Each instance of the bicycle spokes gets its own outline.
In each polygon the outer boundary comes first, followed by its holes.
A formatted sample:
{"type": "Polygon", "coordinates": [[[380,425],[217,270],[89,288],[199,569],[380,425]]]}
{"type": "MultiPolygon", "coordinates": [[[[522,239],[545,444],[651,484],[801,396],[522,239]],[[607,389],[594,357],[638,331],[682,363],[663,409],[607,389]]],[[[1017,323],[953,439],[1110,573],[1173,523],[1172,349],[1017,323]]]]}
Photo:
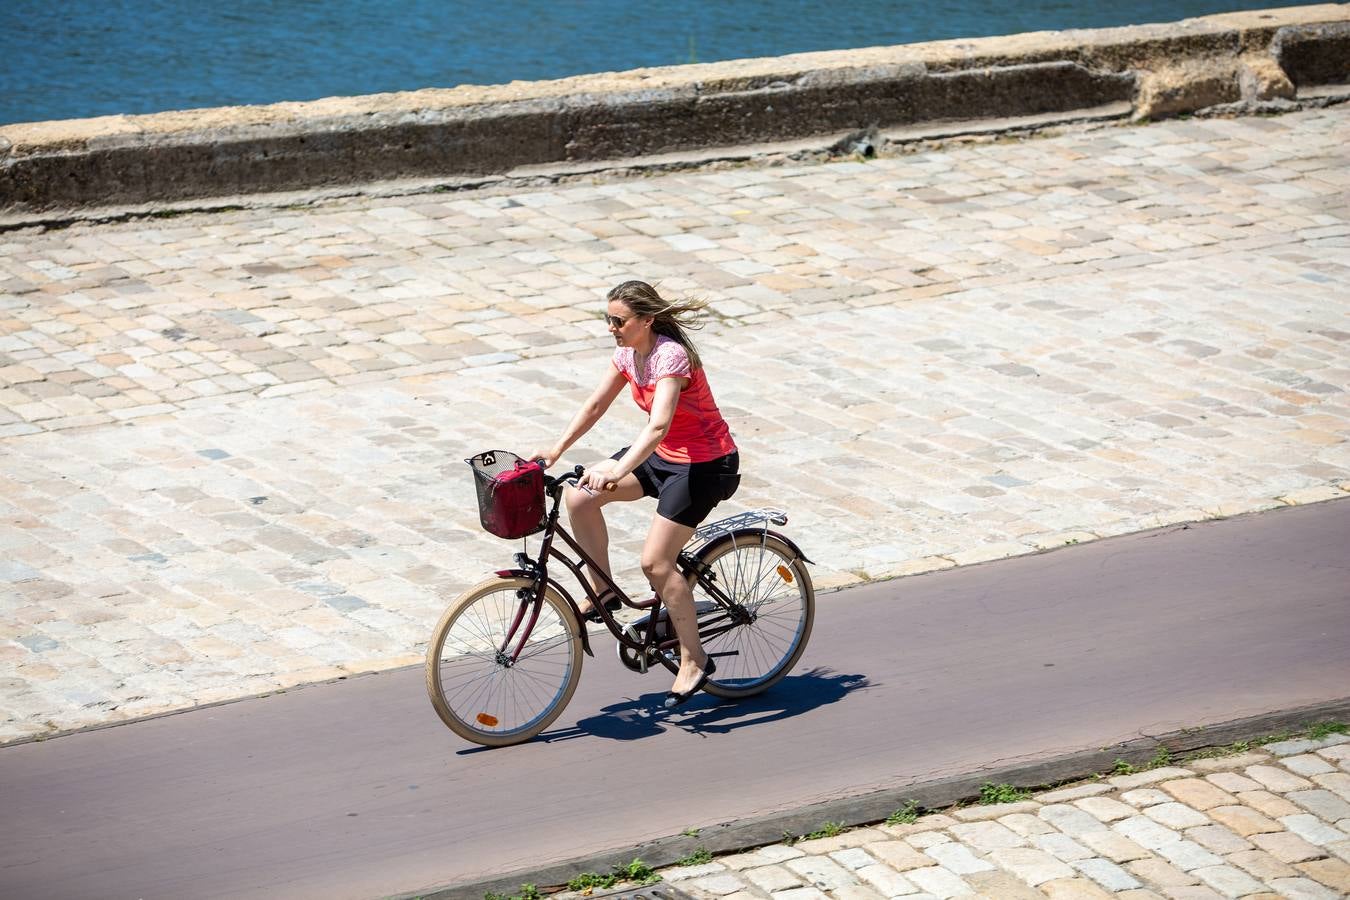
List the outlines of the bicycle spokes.
{"type": "Polygon", "coordinates": [[[741,540],[727,540],[712,547],[700,558],[706,569],[696,588],[700,596],[710,597],[718,608],[714,614],[700,617],[700,633],[706,651],[718,659],[718,672],[709,691],[726,696],[744,696],[762,690],[783,676],[800,655],[811,627],[814,607],[814,593],[804,568],[790,546],[767,536],[754,536],[741,540]]]}
{"type": "Polygon", "coordinates": [[[535,735],[554,719],[570,697],[580,673],[580,641],[565,603],[551,593],[532,598],[522,579],[504,579],[486,583],[463,597],[443,616],[428,652],[428,686],[434,704],[444,722],[467,739],[489,744],[513,743],[535,735]]]}

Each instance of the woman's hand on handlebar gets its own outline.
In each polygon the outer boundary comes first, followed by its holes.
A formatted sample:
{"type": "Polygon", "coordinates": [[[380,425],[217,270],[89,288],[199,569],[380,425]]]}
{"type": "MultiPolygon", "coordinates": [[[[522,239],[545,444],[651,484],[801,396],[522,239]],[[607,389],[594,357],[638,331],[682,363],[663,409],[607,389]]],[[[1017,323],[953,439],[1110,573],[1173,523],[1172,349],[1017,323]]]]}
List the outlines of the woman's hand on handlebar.
{"type": "Polygon", "coordinates": [[[577,483],[579,487],[595,493],[615,490],[618,480],[610,470],[613,462],[607,461],[586,470],[577,483]]]}
{"type": "MultiPolygon", "coordinates": [[[[612,476],[610,469],[615,463],[607,460],[589,470],[585,470],[576,481],[577,486],[595,493],[615,490],[617,486],[617,479],[612,476]]],[[[555,449],[533,451],[525,458],[537,461],[546,470],[556,463],[562,454],[555,449]]],[[[573,477],[573,473],[565,473],[558,478],[565,479],[573,477]]],[[[574,471],[582,471],[582,466],[576,466],[574,471]]]]}
{"type": "Polygon", "coordinates": [[[529,453],[525,458],[529,460],[538,461],[544,470],[546,470],[556,463],[561,454],[552,449],[542,451],[536,450],[529,453]]]}

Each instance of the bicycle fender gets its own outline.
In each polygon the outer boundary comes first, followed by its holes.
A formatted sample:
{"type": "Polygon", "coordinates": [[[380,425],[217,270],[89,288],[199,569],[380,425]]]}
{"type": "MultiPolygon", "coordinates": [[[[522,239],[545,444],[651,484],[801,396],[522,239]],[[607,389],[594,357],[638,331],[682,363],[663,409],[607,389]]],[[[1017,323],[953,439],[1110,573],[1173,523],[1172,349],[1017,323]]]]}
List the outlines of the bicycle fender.
{"type": "Polygon", "coordinates": [[[794,554],[804,562],[814,565],[814,561],[807,557],[796,542],[791,538],[775,530],[770,529],[744,528],[729,533],[710,543],[708,548],[729,540],[739,540],[743,538],[749,538],[757,541],[761,535],[766,534],[773,537],[787,545],[794,554]]]}
{"type": "MultiPolygon", "coordinates": [[[[495,571],[496,576],[507,578],[518,577],[533,580],[534,574],[522,569],[504,569],[495,571]]],[[[578,617],[579,630],[584,652],[593,658],[595,655],[590,646],[587,630],[583,621],[578,617]]],[[[576,612],[575,604],[565,590],[557,582],[550,578],[547,582],[548,587],[553,589],[568,602],[569,606],[576,612]]]]}
{"type": "Polygon", "coordinates": [[[814,561],[809,558],[805,554],[794,540],[778,531],[769,530],[768,533],[788,545],[791,550],[802,560],[807,563],[814,565],[814,561]]]}

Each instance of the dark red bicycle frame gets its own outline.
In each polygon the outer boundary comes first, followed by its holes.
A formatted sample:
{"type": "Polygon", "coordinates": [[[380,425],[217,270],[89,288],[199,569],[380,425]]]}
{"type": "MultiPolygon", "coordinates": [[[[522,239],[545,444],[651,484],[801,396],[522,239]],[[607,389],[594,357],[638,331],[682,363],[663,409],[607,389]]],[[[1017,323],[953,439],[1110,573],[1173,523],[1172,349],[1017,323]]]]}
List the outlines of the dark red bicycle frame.
{"type": "MultiPolygon", "coordinates": [[[[529,621],[509,657],[512,664],[516,661],[538,620],[546,587],[552,587],[566,600],[578,622],[584,651],[593,656],[583,618],[575,601],[562,585],[547,575],[549,558],[558,560],[573,574],[607,627],[618,641],[644,658],[650,650],[662,651],[676,645],[679,641],[672,637],[658,642],[656,638],[661,600],[659,595],[645,601],[632,601],[558,522],[562,485],[579,472],[560,478],[547,477],[546,482],[552,501],[537,562],[523,553],[516,554],[517,569],[497,570],[498,576],[530,578],[533,583],[528,595],[521,595],[519,607],[498,651],[505,656],[525,616],[526,608],[530,609],[529,621]],[[593,571],[624,604],[633,608],[650,610],[642,640],[636,641],[628,638],[599,599],[586,576],[586,569],[593,571]],[[574,560],[553,546],[554,536],[560,536],[578,559],[574,560]]],[[[718,586],[705,568],[699,566],[697,558],[682,550],[677,560],[682,573],[696,572],[698,582],[721,607],[720,617],[700,622],[700,637],[706,641],[738,626],[731,611],[735,604],[718,586]],[[727,623],[721,627],[723,617],[727,623]]],[[[782,537],[765,529],[754,533],[782,537]]]]}

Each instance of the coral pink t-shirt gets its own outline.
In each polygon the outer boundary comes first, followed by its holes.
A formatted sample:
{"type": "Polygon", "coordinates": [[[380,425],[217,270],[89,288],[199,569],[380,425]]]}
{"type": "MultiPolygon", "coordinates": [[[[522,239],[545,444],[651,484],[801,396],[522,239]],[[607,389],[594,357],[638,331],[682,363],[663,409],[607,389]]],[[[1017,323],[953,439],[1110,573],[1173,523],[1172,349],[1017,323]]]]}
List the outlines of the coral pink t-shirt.
{"type": "Polygon", "coordinates": [[[680,377],[688,379],[688,384],[680,394],[669,430],[655,451],[663,459],[675,463],[708,462],[736,451],[729,429],[715,402],[702,369],[693,370],[683,344],[663,335],[658,335],[656,343],[646,362],[645,372],[635,372],[635,350],[630,347],[615,348],[612,363],[629,383],[632,397],[639,407],[650,415],[657,383],[661,378],[680,377]]]}

